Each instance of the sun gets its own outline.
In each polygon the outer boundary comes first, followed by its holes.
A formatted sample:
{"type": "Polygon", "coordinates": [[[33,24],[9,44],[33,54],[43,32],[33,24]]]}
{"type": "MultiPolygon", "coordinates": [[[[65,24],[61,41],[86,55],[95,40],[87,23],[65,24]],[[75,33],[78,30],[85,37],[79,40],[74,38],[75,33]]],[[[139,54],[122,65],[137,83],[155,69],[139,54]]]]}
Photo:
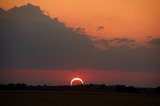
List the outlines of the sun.
{"type": "Polygon", "coordinates": [[[83,84],[84,84],[83,80],[80,78],[73,78],[70,83],[71,87],[72,86],[74,81],[80,81],[82,85],[83,84]]]}

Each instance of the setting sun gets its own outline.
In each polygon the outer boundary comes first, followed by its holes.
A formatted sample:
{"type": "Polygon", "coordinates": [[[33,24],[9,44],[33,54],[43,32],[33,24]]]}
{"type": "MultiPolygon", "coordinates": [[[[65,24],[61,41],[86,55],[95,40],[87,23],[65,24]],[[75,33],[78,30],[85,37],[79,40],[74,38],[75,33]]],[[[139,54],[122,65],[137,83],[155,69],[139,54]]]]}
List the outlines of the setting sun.
{"type": "Polygon", "coordinates": [[[70,85],[73,85],[73,81],[74,82],[76,81],[81,82],[81,84],[84,84],[83,80],[79,78],[73,78],[70,83],[70,85]]]}
{"type": "Polygon", "coordinates": [[[135,106],[147,105],[160,106],[160,23],[160,0],[0,0],[0,101],[0,106],[6,106],[10,105],[17,106],[23,105],[32,106],[62,106],[66,105],[73,106],[106,106],[110,105],[115,106],[120,106],[137,105],[135,106]]]}

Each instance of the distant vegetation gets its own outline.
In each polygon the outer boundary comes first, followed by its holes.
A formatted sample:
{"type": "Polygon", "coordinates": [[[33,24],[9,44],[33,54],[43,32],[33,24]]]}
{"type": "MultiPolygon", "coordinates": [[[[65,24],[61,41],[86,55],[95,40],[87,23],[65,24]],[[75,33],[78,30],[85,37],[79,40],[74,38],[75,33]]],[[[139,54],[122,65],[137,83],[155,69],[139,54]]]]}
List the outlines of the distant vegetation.
{"type": "Polygon", "coordinates": [[[39,85],[34,85],[36,86],[30,85],[29,85],[22,83],[13,84],[15,83],[9,83],[8,85],[2,84],[0,84],[0,90],[24,90],[41,91],[85,91],[98,92],[96,91],[103,92],[111,92],[115,93],[113,92],[126,93],[155,93],[160,94],[160,87],[154,88],[137,88],[133,86],[117,85],[108,86],[104,84],[99,85],[97,84],[80,85],[76,85],[72,86],[68,85],[58,86],[39,85]]]}

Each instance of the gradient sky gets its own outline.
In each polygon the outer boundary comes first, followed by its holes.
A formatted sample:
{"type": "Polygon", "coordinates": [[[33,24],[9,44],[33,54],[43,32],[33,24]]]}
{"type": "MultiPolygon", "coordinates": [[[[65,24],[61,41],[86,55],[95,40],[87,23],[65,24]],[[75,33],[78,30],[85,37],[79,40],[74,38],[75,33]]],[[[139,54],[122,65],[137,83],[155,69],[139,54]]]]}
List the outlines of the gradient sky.
{"type": "Polygon", "coordinates": [[[14,6],[20,6],[29,3],[40,6],[43,11],[44,9],[44,12],[52,17],[57,17],[63,22],[69,26],[76,27],[81,27],[86,29],[86,32],[92,36],[103,38],[125,37],[132,39],[141,40],[139,41],[145,40],[147,36],[160,37],[160,29],[159,31],[160,25],[160,13],[160,1],[158,0],[46,0],[48,1],[40,0],[1,0],[0,5],[2,7],[6,9],[8,9],[14,6]],[[100,26],[103,26],[103,28],[99,29],[100,26]]]}
{"type": "Polygon", "coordinates": [[[47,70],[23,69],[1,69],[0,74],[1,75],[0,80],[1,83],[11,83],[9,82],[15,83],[19,82],[20,83],[34,84],[35,85],[39,84],[44,85],[44,84],[51,85],[69,85],[71,80],[72,79],[76,77],[83,79],[84,83],[87,84],[93,83],[94,84],[101,84],[114,85],[119,84],[130,85],[138,87],[157,87],[160,83],[159,77],[160,73],[160,72],[149,72],[151,71],[145,72],[136,72],[130,71],[132,72],[122,71],[123,72],[117,71],[108,71],[86,70],[82,69],[76,70],[56,70],[58,71],[52,70],[47,70]]]}
{"type": "Polygon", "coordinates": [[[54,85],[69,84],[71,79],[75,77],[79,77],[83,79],[84,83],[113,84],[124,84],[138,86],[156,87],[160,85],[160,30],[160,0],[45,0],[0,0],[0,7],[4,8],[0,10],[0,37],[3,39],[0,39],[0,58],[0,83],[8,83],[12,82],[16,83],[18,82],[32,84],[49,84],[54,85]],[[81,27],[87,34],[79,32],[68,27],[70,26],[74,28],[81,27]],[[49,15],[52,19],[49,18],[45,15],[49,15]],[[18,8],[13,8],[14,6],[18,6],[18,8]],[[9,11],[3,11],[3,9],[7,10],[9,11]],[[61,22],[65,23],[64,26],[61,22]],[[59,19],[58,21],[55,17],[59,19]]]}

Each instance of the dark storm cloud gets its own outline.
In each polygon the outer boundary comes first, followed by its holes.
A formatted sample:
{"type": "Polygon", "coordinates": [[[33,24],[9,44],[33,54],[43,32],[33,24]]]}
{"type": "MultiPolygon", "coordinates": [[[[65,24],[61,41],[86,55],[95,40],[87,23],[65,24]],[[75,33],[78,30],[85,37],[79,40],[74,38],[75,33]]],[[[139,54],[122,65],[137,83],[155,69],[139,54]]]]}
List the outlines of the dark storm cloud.
{"type": "Polygon", "coordinates": [[[97,39],[93,41],[93,44],[95,44],[95,46],[103,46],[101,47],[106,48],[110,46],[110,42],[106,39],[97,39]]]}
{"type": "Polygon", "coordinates": [[[97,38],[93,39],[93,43],[94,45],[102,50],[105,50],[113,47],[128,46],[134,46],[136,42],[134,41],[136,40],[132,40],[125,38],[121,38],[107,39],[95,39],[97,38]]]}
{"type": "Polygon", "coordinates": [[[80,29],[76,29],[76,31],[70,28],[67,28],[63,23],[59,22],[57,18],[53,19],[49,17],[44,15],[40,8],[29,4],[18,8],[14,8],[8,11],[4,14],[0,16],[0,26],[1,44],[0,48],[2,52],[1,53],[1,60],[0,58],[1,63],[1,67],[12,67],[45,68],[71,68],[83,66],[88,63],[92,63],[90,59],[92,55],[91,53],[96,53],[96,50],[92,44],[91,40],[85,35],[80,33],[80,29]]]}
{"type": "MultiPolygon", "coordinates": [[[[60,69],[76,69],[83,68],[94,69],[125,70],[160,70],[160,50],[155,48],[147,47],[141,47],[131,48],[127,45],[120,46],[111,48],[103,51],[101,51],[94,47],[93,43],[89,37],[84,33],[83,29],[78,28],[78,29],[67,28],[63,23],[59,22],[57,18],[52,19],[49,17],[43,14],[39,7],[30,4],[20,7],[16,7],[11,9],[7,11],[0,12],[0,63],[0,68],[37,68],[60,69]]],[[[107,45],[109,45],[112,41],[106,40],[101,40],[96,42],[107,45]]],[[[119,38],[114,40],[114,41],[119,42],[133,42],[126,39],[119,38]]]]}
{"type": "Polygon", "coordinates": [[[135,41],[136,40],[132,40],[125,38],[115,38],[110,40],[111,42],[122,43],[134,43],[135,41]]]}
{"type": "Polygon", "coordinates": [[[0,14],[4,14],[5,13],[5,9],[4,11],[1,7],[0,10],[0,14]]]}
{"type": "Polygon", "coordinates": [[[150,44],[156,46],[160,46],[160,39],[156,38],[155,39],[151,39],[151,40],[147,42],[150,44]]]}

